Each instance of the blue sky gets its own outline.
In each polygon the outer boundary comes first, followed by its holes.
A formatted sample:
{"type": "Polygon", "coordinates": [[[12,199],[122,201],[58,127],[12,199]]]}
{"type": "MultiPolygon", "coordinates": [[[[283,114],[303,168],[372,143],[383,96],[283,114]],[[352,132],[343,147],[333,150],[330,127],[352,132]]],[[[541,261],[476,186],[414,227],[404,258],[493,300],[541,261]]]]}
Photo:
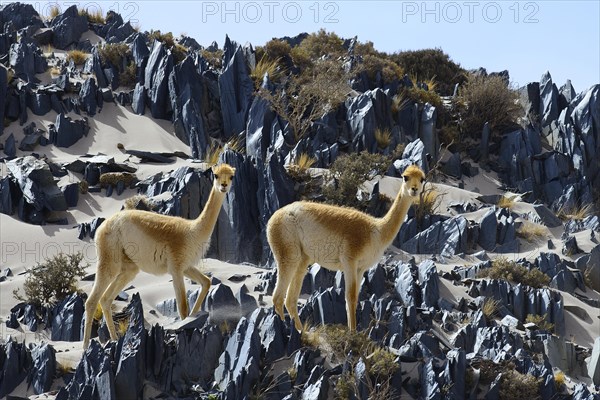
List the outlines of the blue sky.
{"type": "MultiPolygon", "coordinates": [[[[100,5],[103,12],[110,8],[120,12],[124,18],[140,25],[143,30],[158,29],[178,35],[184,33],[196,38],[200,44],[207,45],[214,40],[222,46],[226,34],[240,43],[248,41],[255,45],[263,44],[274,37],[315,31],[321,28],[338,33],[342,37],[358,36],[361,41],[373,41],[377,49],[389,52],[404,50],[440,47],[455,61],[469,69],[484,66],[489,72],[508,69],[513,83],[518,86],[537,80],[548,69],[551,73],[554,81],[559,87],[569,78],[578,92],[600,81],[600,1],[377,1],[189,1],[57,2],[61,6],[74,3],[92,8],[100,5]]],[[[41,9],[54,2],[40,2],[35,5],[41,9]]]]}

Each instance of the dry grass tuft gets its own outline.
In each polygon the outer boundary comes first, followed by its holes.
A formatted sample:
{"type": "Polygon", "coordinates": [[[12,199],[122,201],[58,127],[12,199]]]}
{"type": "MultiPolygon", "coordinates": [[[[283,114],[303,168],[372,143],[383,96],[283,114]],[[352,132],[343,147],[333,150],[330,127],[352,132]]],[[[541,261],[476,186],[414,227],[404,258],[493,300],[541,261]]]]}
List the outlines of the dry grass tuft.
{"type": "Polygon", "coordinates": [[[206,155],[205,156],[204,161],[210,166],[217,165],[220,156],[223,151],[223,147],[219,144],[217,143],[213,143],[208,150],[206,155]]]}
{"type": "Polygon", "coordinates": [[[392,141],[392,134],[390,129],[388,128],[380,129],[382,128],[377,128],[375,131],[374,135],[379,149],[382,150],[386,149],[391,143],[392,141]]]}
{"type": "Polygon", "coordinates": [[[557,215],[562,221],[573,220],[580,221],[593,214],[594,208],[593,204],[588,204],[577,207],[572,207],[563,206],[557,210],[557,215]]]}
{"type": "Polygon", "coordinates": [[[541,330],[544,330],[549,332],[553,332],[554,328],[554,324],[547,321],[547,314],[542,315],[532,314],[528,314],[525,321],[527,323],[533,323],[538,326],[541,330]]]}
{"type": "Polygon", "coordinates": [[[498,201],[497,206],[500,208],[512,209],[514,207],[515,203],[515,196],[509,196],[511,197],[505,196],[503,195],[498,201]]]}
{"type": "Polygon", "coordinates": [[[545,274],[538,269],[534,268],[530,270],[519,264],[504,257],[498,257],[492,261],[492,267],[479,272],[478,276],[479,278],[502,279],[510,282],[514,284],[523,284],[538,289],[548,285],[550,281],[550,277],[545,274]]]}
{"type": "Polygon", "coordinates": [[[297,156],[295,161],[287,166],[287,171],[290,176],[296,180],[301,181],[310,178],[309,169],[315,164],[317,160],[313,157],[306,153],[302,153],[297,156]]]}
{"type": "Polygon", "coordinates": [[[88,57],[88,54],[82,51],[78,50],[72,50],[67,53],[66,61],[67,60],[68,62],[72,60],[75,65],[80,65],[84,64],[88,57]]]}
{"type": "Polygon", "coordinates": [[[483,303],[481,308],[483,313],[488,320],[492,320],[496,318],[498,315],[499,308],[501,304],[498,300],[491,298],[486,298],[483,303]]]}
{"type": "Polygon", "coordinates": [[[544,238],[547,232],[547,228],[541,225],[536,224],[528,221],[523,221],[520,227],[517,231],[517,235],[522,238],[531,243],[533,243],[539,240],[544,238]]]}
{"type": "Polygon", "coordinates": [[[251,72],[250,75],[254,82],[256,88],[260,87],[262,83],[264,75],[268,73],[269,79],[273,82],[278,82],[284,74],[286,72],[280,66],[280,59],[270,59],[264,56],[263,56],[251,72]]]}

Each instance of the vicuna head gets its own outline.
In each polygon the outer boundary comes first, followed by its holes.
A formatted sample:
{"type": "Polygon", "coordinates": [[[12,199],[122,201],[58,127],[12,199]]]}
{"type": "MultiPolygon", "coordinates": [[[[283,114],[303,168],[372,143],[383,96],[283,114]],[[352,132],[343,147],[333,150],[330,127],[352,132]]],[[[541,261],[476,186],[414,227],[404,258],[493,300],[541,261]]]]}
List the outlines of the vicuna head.
{"type": "Polygon", "coordinates": [[[222,193],[226,193],[230,190],[232,181],[235,173],[235,168],[227,164],[221,164],[212,167],[212,171],[214,176],[213,186],[215,190],[222,193]]]}
{"type": "Polygon", "coordinates": [[[411,165],[403,172],[402,176],[404,181],[402,188],[403,192],[403,196],[407,196],[411,198],[414,203],[418,202],[424,185],[425,179],[425,174],[419,167],[415,165],[411,165]]]}

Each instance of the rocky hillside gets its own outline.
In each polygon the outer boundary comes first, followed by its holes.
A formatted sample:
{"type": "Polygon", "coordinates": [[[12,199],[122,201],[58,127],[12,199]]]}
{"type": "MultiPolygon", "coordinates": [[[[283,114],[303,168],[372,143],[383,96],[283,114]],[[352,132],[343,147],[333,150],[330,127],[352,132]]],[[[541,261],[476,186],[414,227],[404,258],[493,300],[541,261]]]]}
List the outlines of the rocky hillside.
{"type": "MultiPolygon", "coordinates": [[[[157,31],[139,32],[117,14],[91,15],[73,6],[46,19],[31,6],[13,2],[0,8],[0,115],[5,124],[0,125],[0,210],[3,227],[0,279],[5,326],[10,335],[0,340],[0,396],[51,396],[57,399],[94,398],[308,399],[449,398],[597,398],[600,381],[600,162],[600,84],[577,93],[569,82],[558,88],[549,73],[520,89],[511,88],[508,72],[466,71],[439,50],[385,54],[354,38],[345,39],[324,31],[273,40],[261,46],[241,45],[227,37],[223,45],[200,46],[196,40],[157,31]],[[118,297],[121,340],[80,350],[83,305],[94,276],[93,265],[76,292],[49,305],[17,300],[10,292],[21,287],[33,264],[20,254],[17,239],[41,225],[27,241],[74,241],[90,248],[97,227],[129,198],[135,207],[192,219],[199,215],[211,189],[208,166],[222,160],[236,167],[236,176],[213,235],[208,257],[223,262],[206,267],[214,282],[201,314],[179,322],[174,298],[151,303],[152,286],[136,281],[118,297]],[[265,225],[275,210],[301,198],[357,207],[380,216],[399,187],[398,176],[413,162],[427,172],[430,185],[421,205],[412,209],[386,256],[363,276],[356,334],[345,330],[344,276],[312,264],[303,284],[300,317],[306,323],[302,335],[275,315],[269,302],[277,276],[265,234],[265,225]],[[25,332],[35,332],[46,339],[28,339],[25,332]]],[[[103,344],[109,337],[105,324],[93,328],[103,344]]],[[[190,302],[197,296],[196,286],[190,286],[190,302]]]]}

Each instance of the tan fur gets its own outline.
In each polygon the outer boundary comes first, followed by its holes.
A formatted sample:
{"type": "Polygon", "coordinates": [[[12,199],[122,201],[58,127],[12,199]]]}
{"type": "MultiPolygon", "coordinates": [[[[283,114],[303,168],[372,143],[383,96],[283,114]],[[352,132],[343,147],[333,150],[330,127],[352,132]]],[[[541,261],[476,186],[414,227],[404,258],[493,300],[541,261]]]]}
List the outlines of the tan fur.
{"type": "Polygon", "coordinates": [[[361,279],[365,271],[377,262],[397,234],[410,206],[419,201],[425,176],[421,169],[414,165],[407,168],[403,174],[404,182],[388,213],[383,218],[376,218],[351,208],[340,207],[303,201],[293,203],[276,211],[270,219],[267,226],[267,237],[278,267],[278,276],[273,298],[274,307],[278,315],[283,319],[285,314],[283,308],[285,296],[285,306],[294,322],[297,330],[302,330],[297,309],[297,302],[308,264],[317,263],[328,269],[344,271],[348,325],[350,329],[356,329],[356,310],[361,279]]]}
{"type": "Polygon", "coordinates": [[[112,316],[111,306],[114,298],[137,274],[140,270],[157,275],[171,274],[173,281],[179,313],[182,320],[188,316],[188,307],[184,281],[184,276],[200,283],[202,289],[192,309],[191,314],[197,313],[209,290],[210,280],[196,267],[208,248],[210,238],[226,194],[230,189],[235,168],[223,163],[212,168],[214,175],[213,187],[203,211],[197,219],[191,220],[138,210],[129,210],[121,211],[105,221],[96,232],[96,239],[98,262],[95,283],[85,305],[86,317],[83,344],[84,350],[89,345],[93,316],[99,303],[100,303],[112,340],[117,340],[117,335],[112,316]]]}

